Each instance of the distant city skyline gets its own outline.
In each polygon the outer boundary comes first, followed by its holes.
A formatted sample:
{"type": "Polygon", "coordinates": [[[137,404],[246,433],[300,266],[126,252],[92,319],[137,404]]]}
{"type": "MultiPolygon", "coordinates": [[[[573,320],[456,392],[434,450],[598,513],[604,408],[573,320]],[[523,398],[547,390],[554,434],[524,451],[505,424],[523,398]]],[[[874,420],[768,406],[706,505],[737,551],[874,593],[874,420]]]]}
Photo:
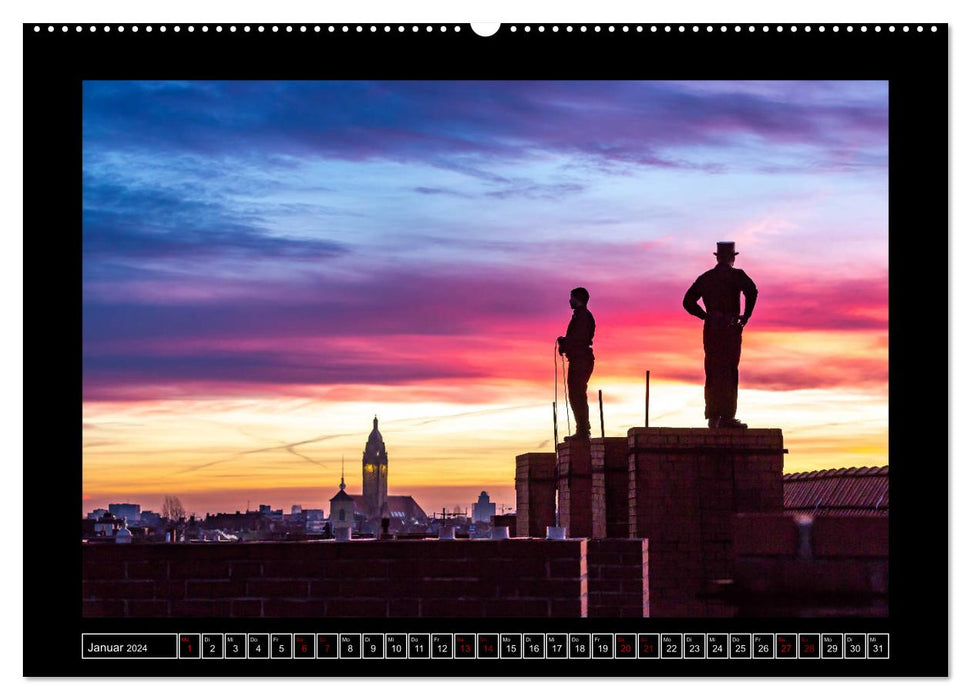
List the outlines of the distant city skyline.
{"type": "MultiPolygon", "coordinates": [[[[389,493],[412,494],[429,513],[476,500],[480,490],[513,507],[515,454],[552,450],[553,342],[567,327],[569,289],[585,285],[597,323],[596,366],[590,385],[593,433],[599,435],[596,390],[603,389],[608,436],[643,424],[643,371],[652,371],[651,425],[703,426],[701,323],[681,310],[681,295],[712,264],[716,240],[736,240],[739,266],[755,280],[761,293],[742,350],[739,417],[754,427],[780,427],[786,436],[786,470],[888,464],[888,303],[887,83],[883,81],[785,82],[88,82],[83,85],[83,512],[108,502],[133,501],[155,511],[164,494],[178,495],[188,511],[242,510],[247,501],[323,508],[338,486],[343,455],[349,490],[360,490],[360,458],[373,416],[379,415],[389,454],[389,493]]],[[[560,437],[567,434],[561,387],[560,437]]]]}

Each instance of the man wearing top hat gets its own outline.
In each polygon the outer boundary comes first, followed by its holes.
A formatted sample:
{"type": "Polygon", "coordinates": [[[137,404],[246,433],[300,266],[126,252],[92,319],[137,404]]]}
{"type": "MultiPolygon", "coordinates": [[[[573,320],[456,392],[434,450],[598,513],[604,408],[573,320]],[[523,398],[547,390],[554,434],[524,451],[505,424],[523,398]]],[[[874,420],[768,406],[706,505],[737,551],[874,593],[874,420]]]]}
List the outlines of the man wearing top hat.
{"type": "Polygon", "coordinates": [[[746,424],[736,419],[738,374],[743,329],[753,312],[758,292],[754,282],[741,270],[734,267],[736,252],[734,242],[717,242],[716,267],[700,275],[687,291],[683,300],[684,310],[704,321],[703,340],[705,355],[705,413],[709,428],[747,428],[746,424]],[[745,297],[745,312],[740,314],[740,293],[745,297]],[[699,298],[704,301],[704,310],[698,303],[699,298]]]}

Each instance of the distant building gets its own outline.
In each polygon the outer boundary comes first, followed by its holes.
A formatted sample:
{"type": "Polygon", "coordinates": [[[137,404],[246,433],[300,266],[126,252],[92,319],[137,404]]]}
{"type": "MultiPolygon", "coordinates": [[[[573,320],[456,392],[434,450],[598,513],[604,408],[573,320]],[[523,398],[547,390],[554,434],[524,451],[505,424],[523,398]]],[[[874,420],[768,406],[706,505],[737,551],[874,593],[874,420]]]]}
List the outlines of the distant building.
{"type": "Polygon", "coordinates": [[[229,533],[254,533],[268,531],[272,523],[269,517],[265,513],[251,511],[244,513],[237,512],[233,514],[226,513],[208,514],[202,524],[203,528],[209,530],[219,530],[229,533]]]}
{"type": "Polygon", "coordinates": [[[86,515],[86,519],[97,520],[105,515],[109,511],[103,508],[99,508],[94,510],[86,515]]]}
{"type": "Polygon", "coordinates": [[[375,416],[372,430],[368,438],[362,458],[362,494],[346,494],[343,470],[339,492],[331,499],[330,522],[332,529],[338,527],[351,527],[356,530],[373,534],[380,532],[381,518],[390,518],[390,533],[424,532],[428,523],[428,517],[412,496],[388,496],[388,453],[375,416]],[[343,513],[344,520],[340,519],[343,513]]]}
{"type": "Polygon", "coordinates": [[[383,438],[378,429],[378,419],[376,415],[373,422],[373,429],[368,438],[362,460],[362,480],[364,513],[370,517],[380,515],[387,501],[388,487],[388,455],[383,438]]]}
{"type": "Polygon", "coordinates": [[[326,522],[323,509],[306,509],[302,512],[305,519],[306,532],[312,534],[319,534],[325,532],[326,522]]]}
{"type": "Polygon", "coordinates": [[[142,525],[156,528],[161,526],[161,518],[160,514],[149,510],[141,511],[141,521],[142,525]]]}
{"type": "Polygon", "coordinates": [[[496,504],[491,502],[487,491],[482,491],[477,502],[472,505],[472,519],[474,523],[490,523],[490,519],[496,515],[496,504]]]}
{"type": "Polygon", "coordinates": [[[139,504],[125,503],[116,503],[108,505],[108,511],[117,517],[125,520],[130,523],[139,522],[141,518],[140,513],[141,509],[139,504]]]}
{"type": "Polygon", "coordinates": [[[355,529],[355,499],[346,493],[343,474],[338,493],[330,499],[330,521],[332,529],[345,528],[355,529]]]}
{"type": "Polygon", "coordinates": [[[95,536],[100,537],[114,537],[115,533],[122,528],[124,523],[123,519],[117,517],[111,513],[107,512],[97,519],[94,529],[95,536]]]}

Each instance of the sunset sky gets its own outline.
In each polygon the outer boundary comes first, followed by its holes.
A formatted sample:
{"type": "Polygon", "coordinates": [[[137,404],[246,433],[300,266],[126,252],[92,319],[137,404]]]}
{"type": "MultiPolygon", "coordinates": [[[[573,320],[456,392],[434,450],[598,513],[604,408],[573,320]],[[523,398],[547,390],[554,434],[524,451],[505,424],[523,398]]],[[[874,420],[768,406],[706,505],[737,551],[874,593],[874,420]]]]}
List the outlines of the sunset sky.
{"type": "MultiPolygon", "coordinates": [[[[511,511],[516,454],[553,449],[554,339],[567,328],[571,287],[586,286],[597,325],[595,371],[590,383],[591,421],[598,437],[597,389],[604,391],[606,433],[619,436],[644,422],[644,370],[651,370],[651,425],[704,426],[702,323],[682,310],[681,296],[698,275],[713,265],[716,240],[735,240],[738,264],[759,286],[759,302],[743,339],[738,417],[753,427],[780,427],[785,433],[787,471],[888,463],[887,295],[888,291],[887,83],[841,82],[286,82],[85,82],[83,101],[83,438],[84,512],[122,500],[158,511],[163,494],[177,494],[191,513],[300,505],[327,510],[346,460],[348,491],[360,492],[361,454],[375,414],[388,447],[390,494],[413,494],[426,511],[469,505],[483,489],[511,511]]],[[[566,434],[561,385],[560,436],[566,434]]]]}

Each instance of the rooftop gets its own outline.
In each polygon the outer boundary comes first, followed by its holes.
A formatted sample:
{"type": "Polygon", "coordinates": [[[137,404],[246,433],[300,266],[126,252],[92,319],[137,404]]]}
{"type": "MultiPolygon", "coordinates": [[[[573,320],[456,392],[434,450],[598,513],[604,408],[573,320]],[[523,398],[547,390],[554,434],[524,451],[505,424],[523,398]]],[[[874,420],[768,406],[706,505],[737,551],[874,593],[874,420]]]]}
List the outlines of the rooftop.
{"type": "Polygon", "coordinates": [[[889,466],[878,467],[855,467],[783,474],[784,506],[785,511],[813,514],[842,515],[872,515],[887,516],[889,511],[889,466]]]}

